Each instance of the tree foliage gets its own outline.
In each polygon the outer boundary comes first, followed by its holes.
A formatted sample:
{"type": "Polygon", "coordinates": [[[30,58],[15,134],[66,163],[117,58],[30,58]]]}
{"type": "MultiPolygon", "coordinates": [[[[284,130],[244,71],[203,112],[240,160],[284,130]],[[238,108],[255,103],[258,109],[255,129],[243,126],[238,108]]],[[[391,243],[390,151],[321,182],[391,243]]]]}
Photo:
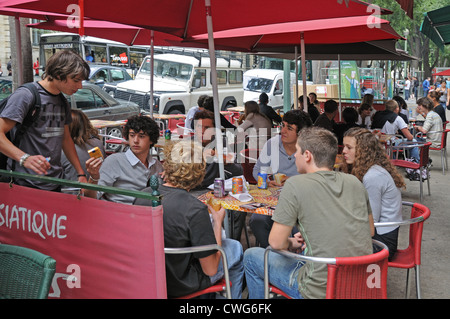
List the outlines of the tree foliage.
{"type": "MultiPolygon", "coordinates": [[[[420,60],[410,62],[410,68],[419,69],[423,69],[424,72],[423,77],[430,76],[434,67],[450,67],[450,48],[446,47],[444,51],[439,50],[437,46],[419,31],[426,12],[441,8],[450,5],[450,0],[414,0],[414,10],[413,19],[410,19],[395,0],[374,0],[370,2],[384,8],[393,11],[393,14],[384,16],[382,18],[390,21],[392,27],[402,36],[404,36],[404,30],[409,30],[409,34],[407,37],[407,52],[420,60]]],[[[405,48],[404,40],[399,40],[398,43],[400,50],[405,48]]]]}

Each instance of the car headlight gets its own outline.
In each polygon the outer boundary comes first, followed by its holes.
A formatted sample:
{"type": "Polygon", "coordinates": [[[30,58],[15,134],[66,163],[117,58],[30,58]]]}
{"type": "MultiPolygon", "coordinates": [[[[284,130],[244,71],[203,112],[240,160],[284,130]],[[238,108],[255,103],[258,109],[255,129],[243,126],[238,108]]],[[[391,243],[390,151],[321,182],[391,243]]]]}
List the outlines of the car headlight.
{"type": "MultiPolygon", "coordinates": [[[[159,99],[158,97],[154,97],[153,102],[153,111],[159,111],[159,99]]],[[[151,108],[151,104],[150,104],[151,102],[149,98],[148,103],[149,109],[151,108]]]]}

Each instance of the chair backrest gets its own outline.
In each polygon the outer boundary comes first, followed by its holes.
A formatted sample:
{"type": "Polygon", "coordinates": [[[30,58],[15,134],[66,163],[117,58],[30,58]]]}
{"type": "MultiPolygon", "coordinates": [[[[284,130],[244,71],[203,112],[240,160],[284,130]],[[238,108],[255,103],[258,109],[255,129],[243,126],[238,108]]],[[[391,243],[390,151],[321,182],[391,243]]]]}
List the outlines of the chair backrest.
{"type": "Polygon", "coordinates": [[[243,169],[243,174],[248,183],[252,184],[256,184],[256,181],[253,176],[253,169],[259,155],[260,150],[256,149],[244,149],[240,151],[240,153],[241,157],[240,162],[243,169]]]}
{"type": "Polygon", "coordinates": [[[448,132],[450,132],[450,129],[445,129],[443,133],[442,134],[441,144],[441,148],[446,148],[446,144],[448,132]]]}
{"type": "Polygon", "coordinates": [[[424,144],[420,148],[420,159],[419,163],[421,167],[426,166],[429,164],[429,151],[431,144],[431,142],[428,142],[424,144]]]}
{"type": "Polygon", "coordinates": [[[375,228],[382,227],[390,227],[395,226],[410,225],[409,234],[409,245],[407,249],[414,251],[414,261],[416,265],[420,265],[421,261],[421,245],[422,241],[423,225],[424,221],[428,219],[431,213],[428,207],[427,207],[422,204],[403,201],[401,205],[411,207],[410,219],[404,220],[397,222],[379,222],[375,223],[375,228]]]}
{"type": "Polygon", "coordinates": [[[326,298],[329,299],[387,299],[387,281],[388,259],[389,251],[385,245],[374,240],[374,244],[384,249],[376,253],[364,256],[348,257],[336,257],[336,264],[328,264],[328,272],[326,298]]]}
{"type": "Polygon", "coordinates": [[[269,247],[266,250],[264,257],[264,286],[266,299],[268,298],[269,292],[268,259],[269,256],[268,251],[274,251],[287,257],[308,262],[326,263],[328,268],[326,295],[326,299],[367,299],[371,298],[378,299],[387,299],[387,276],[389,251],[386,245],[376,240],[372,240],[373,244],[382,250],[369,255],[350,257],[334,257],[336,258],[306,256],[285,251],[274,250],[269,247]]]}
{"type": "Polygon", "coordinates": [[[165,125],[163,121],[159,120],[155,120],[155,121],[159,128],[160,132],[164,132],[165,128],[165,125]]]}
{"type": "MultiPolygon", "coordinates": [[[[206,245],[189,247],[169,248],[164,248],[165,254],[190,254],[198,252],[202,252],[214,250],[219,250],[221,253],[221,258],[223,267],[226,295],[226,299],[231,299],[231,288],[230,290],[231,285],[229,275],[228,265],[228,261],[225,250],[221,246],[214,244],[206,245]]],[[[198,292],[196,293],[190,294],[188,298],[186,296],[180,298],[182,299],[190,299],[203,293],[198,292]]]]}
{"type": "Polygon", "coordinates": [[[417,203],[411,203],[411,219],[419,217],[423,217],[423,220],[419,222],[410,224],[409,237],[409,246],[414,252],[414,257],[416,266],[421,264],[421,249],[423,229],[423,224],[426,219],[428,219],[431,213],[428,207],[424,206],[423,204],[417,203]]]}
{"type": "Polygon", "coordinates": [[[53,258],[31,249],[12,245],[0,244],[0,298],[13,299],[47,299],[49,291],[56,268],[56,262],[53,258]]]}

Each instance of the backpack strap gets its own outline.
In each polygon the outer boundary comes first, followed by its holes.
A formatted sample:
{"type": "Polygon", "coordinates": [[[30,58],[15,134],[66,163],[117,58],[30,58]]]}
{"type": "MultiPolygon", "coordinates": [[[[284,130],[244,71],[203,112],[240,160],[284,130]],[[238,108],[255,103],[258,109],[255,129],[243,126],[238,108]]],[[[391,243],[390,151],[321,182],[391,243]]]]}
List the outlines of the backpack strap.
{"type": "Polygon", "coordinates": [[[41,108],[41,101],[39,92],[34,82],[29,82],[31,83],[26,83],[21,86],[25,87],[30,90],[33,95],[33,101],[32,99],[33,106],[32,106],[22,122],[20,129],[21,130],[23,130],[22,134],[37,120],[40,114],[41,108]]]}
{"type": "MultiPolygon", "coordinates": [[[[32,106],[23,120],[21,124],[17,124],[17,130],[14,138],[13,143],[16,147],[19,147],[20,141],[22,137],[30,126],[37,120],[40,114],[41,108],[41,101],[40,97],[39,92],[33,81],[29,83],[25,83],[20,87],[25,87],[33,93],[32,106]]],[[[12,170],[14,170],[16,162],[14,160],[12,163],[12,170]]]]}

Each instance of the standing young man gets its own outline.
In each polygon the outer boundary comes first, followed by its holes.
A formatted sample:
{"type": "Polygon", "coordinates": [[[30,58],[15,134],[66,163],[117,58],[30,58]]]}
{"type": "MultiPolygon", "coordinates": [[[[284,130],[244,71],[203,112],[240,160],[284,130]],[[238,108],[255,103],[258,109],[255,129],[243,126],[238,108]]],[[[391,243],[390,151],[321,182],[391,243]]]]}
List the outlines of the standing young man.
{"type": "MultiPolygon", "coordinates": [[[[275,211],[272,217],[274,222],[269,238],[269,245],[275,249],[303,250],[303,254],[318,257],[354,256],[372,254],[372,238],[374,231],[371,210],[367,192],[362,184],[354,175],[333,171],[337,149],[337,140],[333,133],[325,129],[317,127],[303,128],[299,134],[295,156],[297,169],[300,174],[287,180],[281,194],[275,211]],[[290,237],[292,230],[297,224],[300,232],[290,237]]],[[[293,298],[325,298],[327,282],[327,264],[320,265],[313,263],[302,264],[295,260],[291,260],[275,253],[269,253],[269,281],[293,298]]],[[[264,248],[255,247],[246,250],[244,256],[245,273],[250,298],[264,298],[264,248]]]]}
{"type": "MultiPolygon", "coordinates": [[[[82,87],[82,81],[88,79],[90,69],[86,62],[77,54],[72,51],[61,50],[57,52],[48,60],[45,73],[43,75],[43,80],[34,83],[39,93],[41,101],[41,108],[39,117],[23,136],[17,148],[5,135],[10,131],[13,139],[17,129],[16,124],[22,123],[29,110],[34,106],[32,92],[26,88],[22,87],[18,88],[15,93],[11,95],[6,106],[0,115],[0,151],[8,157],[8,169],[12,169],[14,160],[16,162],[14,170],[18,172],[43,175],[59,178],[63,178],[63,170],[61,164],[61,150],[63,150],[66,156],[77,171],[79,182],[87,182],[86,177],[80,163],[68,128],[71,121],[71,109],[69,104],[62,94],[72,95],[82,87]]],[[[17,179],[16,184],[47,190],[59,190],[60,186],[39,181],[17,179]]]]}
{"type": "Polygon", "coordinates": [[[410,97],[410,94],[411,82],[409,78],[410,77],[406,77],[405,79],[404,90],[404,97],[405,101],[408,101],[410,97]]]}
{"type": "MultiPolygon", "coordinates": [[[[92,158],[86,161],[86,168],[90,175],[89,183],[104,186],[116,187],[129,190],[142,191],[147,185],[151,175],[162,173],[163,169],[161,164],[157,159],[152,157],[150,153],[151,147],[158,142],[159,134],[159,128],[155,121],[149,117],[136,115],[129,118],[123,130],[123,136],[129,141],[129,148],[126,152],[116,153],[109,156],[103,162],[101,158],[96,159],[92,158]]],[[[118,194],[113,194],[86,190],[85,193],[87,197],[96,197],[100,199],[128,204],[132,204],[135,199],[135,197],[118,194]]]]}

